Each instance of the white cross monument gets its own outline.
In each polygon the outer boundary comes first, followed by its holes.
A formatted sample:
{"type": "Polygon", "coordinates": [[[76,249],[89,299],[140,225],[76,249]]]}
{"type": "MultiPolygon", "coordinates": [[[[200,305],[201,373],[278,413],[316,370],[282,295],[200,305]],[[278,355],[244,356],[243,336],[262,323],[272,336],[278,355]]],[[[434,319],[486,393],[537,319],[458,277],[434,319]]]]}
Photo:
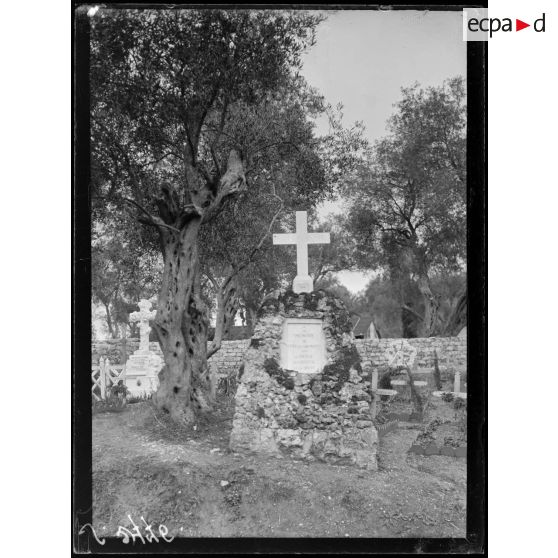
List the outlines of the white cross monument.
{"type": "Polygon", "coordinates": [[[132,396],[145,395],[151,393],[158,388],[158,373],[161,369],[163,365],[163,361],[160,356],[150,351],[149,346],[149,334],[151,329],[148,321],[156,317],[156,310],[151,310],[152,302],[143,298],[138,304],[140,311],[131,313],[129,318],[131,322],[138,322],[140,331],[140,344],[138,350],[133,353],[129,358],[126,364],[125,371],[125,382],[132,396]]]}
{"type": "Polygon", "coordinates": [[[296,211],[296,233],[276,234],[273,235],[273,244],[288,245],[296,244],[297,248],[297,274],[293,282],[293,289],[294,293],[313,292],[313,281],[308,272],[308,244],[330,244],[330,233],[309,233],[307,227],[307,211],[296,211]]]}
{"type": "Polygon", "coordinates": [[[149,334],[151,329],[149,325],[149,320],[154,319],[156,315],[156,311],[150,311],[152,304],[149,300],[142,299],[138,304],[140,311],[131,313],[129,317],[130,322],[139,322],[140,336],[140,343],[139,350],[144,353],[149,353],[149,334]]]}

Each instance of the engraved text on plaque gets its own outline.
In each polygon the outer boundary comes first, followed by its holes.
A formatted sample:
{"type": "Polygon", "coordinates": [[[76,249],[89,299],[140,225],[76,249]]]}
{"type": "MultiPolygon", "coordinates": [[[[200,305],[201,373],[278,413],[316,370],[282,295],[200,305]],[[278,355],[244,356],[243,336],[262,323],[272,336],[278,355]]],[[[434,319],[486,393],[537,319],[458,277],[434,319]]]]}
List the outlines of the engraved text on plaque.
{"type": "Polygon", "coordinates": [[[322,321],[318,319],[294,318],[289,318],[284,321],[281,343],[281,368],[289,370],[295,370],[301,373],[319,373],[326,364],[326,350],[325,337],[322,326],[322,321]]]}

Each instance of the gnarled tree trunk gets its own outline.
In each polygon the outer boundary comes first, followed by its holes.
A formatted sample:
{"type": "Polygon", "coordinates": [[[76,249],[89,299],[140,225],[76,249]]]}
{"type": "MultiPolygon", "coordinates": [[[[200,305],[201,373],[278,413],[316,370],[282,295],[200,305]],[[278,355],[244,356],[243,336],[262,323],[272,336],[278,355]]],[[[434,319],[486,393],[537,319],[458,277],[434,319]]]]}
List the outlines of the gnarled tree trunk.
{"type": "Polygon", "coordinates": [[[439,302],[436,296],[432,292],[428,275],[424,270],[419,275],[417,283],[423,299],[424,305],[424,313],[421,325],[421,337],[430,337],[435,335],[438,317],[439,302]]]}
{"type": "Polygon", "coordinates": [[[159,375],[160,385],[153,399],[156,406],[170,414],[174,421],[193,422],[196,409],[209,407],[207,399],[204,395],[208,383],[207,362],[207,324],[199,290],[195,283],[199,280],[199,265],[198,238],[200,227],[217,213],[225,198],[245,189],[244,165],[237,151],[231,151],[225,174],[212,178],[198,170],[192,148],[187,148],[186,180],[187,188],[186,193],[191,203],[182,206],[174,189],[166,184],[162,188],[162,196],[155,200],[159,215],[152,215],[135,200],[126,200],[140,210],[139,222],[158,228],[164,263],[162,283],[158,299],[156,316],[153,323],[164,357],[164,365],[159,375]]]}
{"type": "Polygon", "coordinates": [[[457,303],[449,317],[444,330],[444,335],[449,336],[457,336],[462,329],[467,325],[467,305],[468,301],[467,290],[466,287],[458,299],[457,303]]]}
{"type": "Polygon", "coordinates": [[[253,334],[256,321],[257,317],[257,313],[258,309],[251,307],[246,306],[246,323],[248,331],[248,335],[251,337],[253,334]]]}
{"type": "Polygon", "coordinates": [[[190,423],[194,417],[191,403],[191,386],[194,351],[192,346],[198,333],[191,327],[187,327],[188,336],[184,335],[183,322],[191,320],[189,305],[193,288],[198,255],[197,238],[202,217],[193,218],[180,232],[161,231],[163,245],[164,265],[163,278],[154,325],[164,357],[164,366],[159,376],[161,385],[153,398],[156,406],[171,414],[172,419],[183,419],[190,423]]]}
{"type": "Polygon", "coordinates": [[[189,347],[193,351],[192,360],[192,391],[191,398],[195,409],[206,411],[210,410],[214,403],[214,392],[212,379],[209,372],[207,348],[208,344],[208,334],[209,324],[207,307],[201,295],[201,274],[198,266],[195,278],[194,285],[187,314],[183,322],[183,331],[185,336],[189,341],[189,347]]]}
{"type": "Polygon", "coordinates": [[[238,309],[239,303],[237,294],[238,290],[236,277],[232,275],[224,280],[222,284],[219,285],[213,280],[217,290],[217,307],[215,333],[213,340],[208,350],[208,358],[217,352],[221,347],[222,341],[229,332],[234,323],[234,318],[238,309]]]}

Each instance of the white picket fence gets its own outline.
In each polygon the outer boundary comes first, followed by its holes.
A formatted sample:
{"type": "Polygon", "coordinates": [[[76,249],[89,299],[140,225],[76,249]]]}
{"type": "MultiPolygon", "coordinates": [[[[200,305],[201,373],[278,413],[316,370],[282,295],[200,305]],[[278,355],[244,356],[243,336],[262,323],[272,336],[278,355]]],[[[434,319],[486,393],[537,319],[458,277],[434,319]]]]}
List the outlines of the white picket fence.
{"type": "Polygon", "coordinates": [[[108,391],[110,387],[117,384],[119,380],[125,380],[126,373],[125,364],[111,364],[108,358],[104,357],[101,357],[97,366],[92,366],[92,374],[91,372],[92,385],[91,389],[93,398],[98,401],[106,399],[108,391]]]}

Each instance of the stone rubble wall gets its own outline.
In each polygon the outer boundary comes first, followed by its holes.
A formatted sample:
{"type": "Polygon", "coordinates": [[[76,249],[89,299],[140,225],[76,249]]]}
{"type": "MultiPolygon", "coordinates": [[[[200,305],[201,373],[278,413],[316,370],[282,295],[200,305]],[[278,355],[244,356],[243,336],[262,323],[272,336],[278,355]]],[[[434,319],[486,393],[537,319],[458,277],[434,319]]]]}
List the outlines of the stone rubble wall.
{"type": "Polygon", "coordinates": [[[438,357],[438,364],[441,369],[455,369],[466,370],[467,364],[467,340],[463,337],[448,337],[438,338],[393,339],[365,340],[356,340],[355,343],[363,361],[364,366],[370,365],[374,367],[381,367],[387,365],[391,354],[401,346],[402,342],[407,343],[417,350],[415,365],[420,368],[430,368],[434,366],[435,350],[438,357]]]}
{"type": "MultiPolygon", "coordinates": [[[[401,346],[401,342],[405,341],[417,350],[416,365],[425,368],[434,367],[434,350],[437,352],[440,369],[455,369],[466,370],[467,362],[467,342],[466,337],[447,337],[442,338],[386,339],[363,340],[359,339],[355,340],[355,345],[362,359],[364,366],[374,366],[381,367],[387,365],[392,351],[401,346]]],[[[218,373],[224,375],[232,375],[237,373],[244,360],[244,355],[250,343],[249,339],[243,340],[223,341],[221,349],[209,360],[210,364],[215,367],[218,373]]],[[[125,350],[126,358],[122,358],[124,353],[122,340],[95,341],[92,346],[92,363],[97,365],[100,356],[107,356],[113,364],[123,364],[127,359],[139,346],[139,339],[130,338],[126,340],[125,350]]],[[[157,342],[150,342],[150,350],[162,357],[162,353],[157,342]]]]}
{"type": "MultiPolygon", "coordinates": [[[[465,370],[467,365],[467,338],[459,337],[442,338],[387,339],[371,340],[364,340],[358,339],[354,341],[356,347],[361,357],[363,366],[381,367],[387,365],[393,350],[397,350],[403,341],[407,342],[417,350],[416,365],[421,368],[429,368],[434,366],[434,351],[436,350],[438,357],[438,362],[441,369],[456,369],[465,370]]],[[[210,363],[217,368],[219,374],[225,374],[229,375],[237,373],[243,362],[245,352],[250,344],[250,340],[238,340],[234,341],[223,341],[221,349],[211,358],[210,363]]]]}
{"type": "Polygon", "coordinates": [[[250,344],[250,339],[245,340],[223,341],[221,348],[217,353],[213,355],[209,361],[210,365],[216,370],[218,374],[227,376],[234,375],[238,372],[244,360],[244,356],[250,344]]]}

